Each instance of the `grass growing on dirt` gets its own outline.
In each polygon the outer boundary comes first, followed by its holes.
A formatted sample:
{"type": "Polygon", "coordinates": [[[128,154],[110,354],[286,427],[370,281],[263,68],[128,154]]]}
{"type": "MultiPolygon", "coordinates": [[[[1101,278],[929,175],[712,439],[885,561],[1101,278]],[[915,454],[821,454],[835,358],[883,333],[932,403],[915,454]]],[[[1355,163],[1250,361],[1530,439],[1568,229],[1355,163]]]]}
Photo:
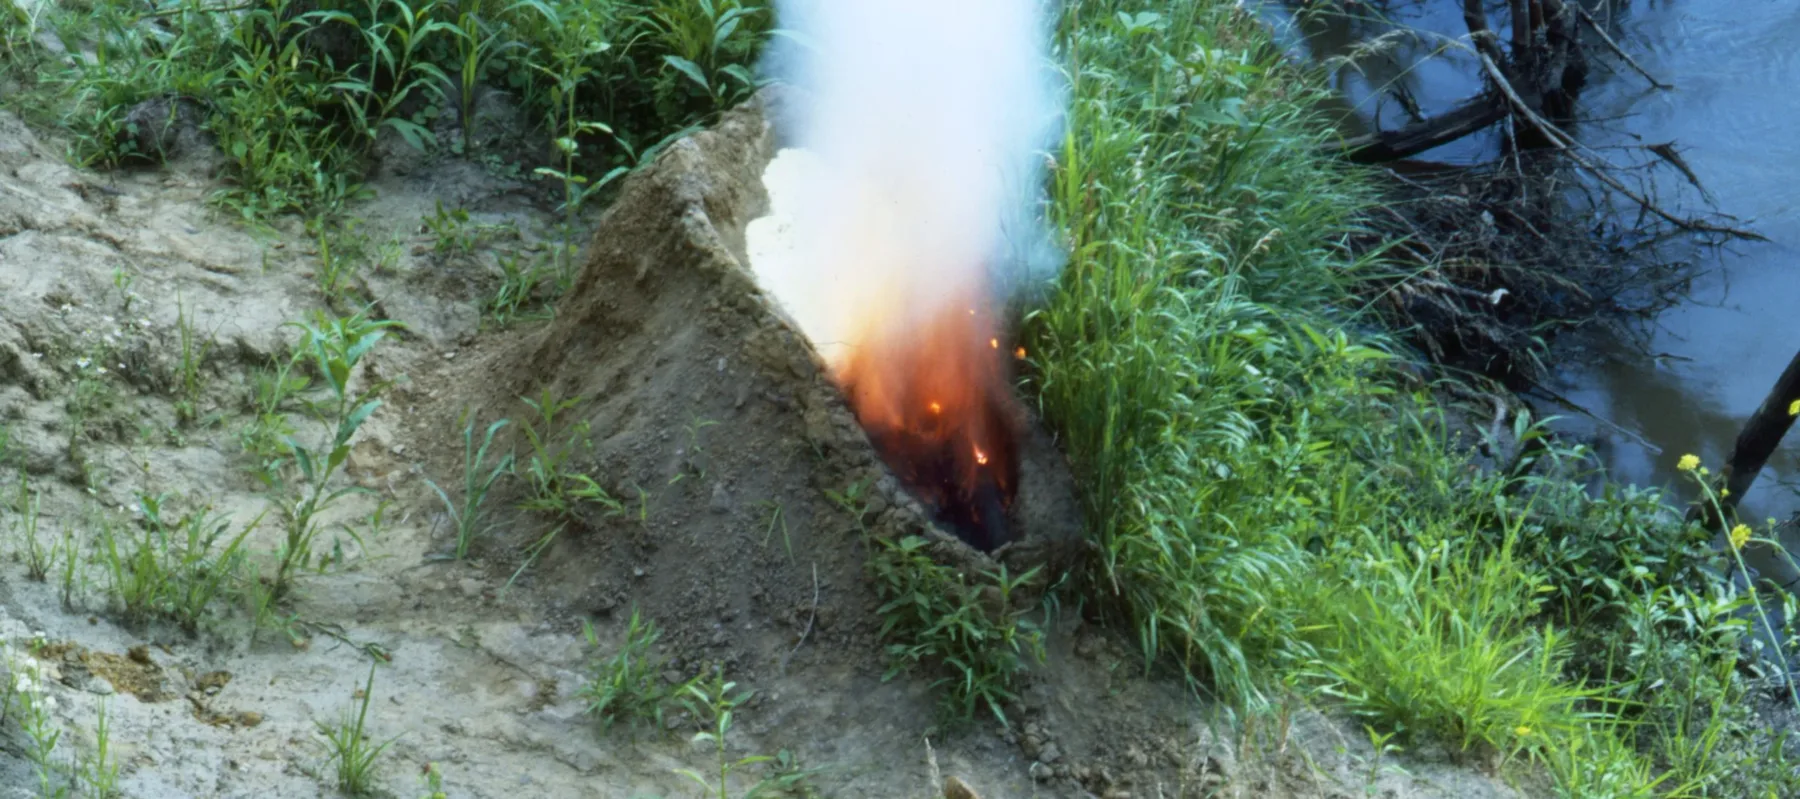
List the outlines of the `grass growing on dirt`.
{"type": "MultiPolygon", "coordinates": [[[[1087,520],[1101,552],[1087,593],[1137,625],[1145,661],[1177,661],[1206,689],[1243,708],[1265,708],[1291,687],[1366,718],[1380,731],[1441,740],[1549,772],[1564,796],[1788,794],[1797,786],[1790,768],[1754,767],[1755,754],[1774,745],[1740,704],[1752,691],[1736,666],[1752,635],[1742,613],[1751,598],[1718,580],[1722,559],[1651,491],[1584,492],[1588,454],[1552,444],[1500,471],[1479,471],[1447,436],[1443,414],[1426,394],[1404,388],[1387,341],[1362,332],[1351,290],[1383,269],[1342,246],[1370,199],[1354,173],[1321,155],[1331,133],[1307,110],[1324,84],[1283,62],[1262,31],[1230,2],[1187,0],[1150,7],[1120,0],[1086,0],[1065,6],[1057,41],[1072,90],[1068,136],[1054,155],[1050,214],[1066,235],[1071,258],[1049,301],[1027,318],[1031,387],[1047,419],[1062,432],[1084,489],[1087,520]]],[[[1518,421],[1514,446],[1541,434],[1527,419],[1518,421]]]]}
{"type": "Polygon", "coordinates": [[[20,110],[62,108],[60,122],[74,137],[71,156],[80,165],[110,165],[163,157],[161,130],[184,114],[199,115],[225,155],[230,185],[214,199],[251,220],[289,212],[330,215],[365,193],[362,181],[379,140],[387,138],[421,150],[474,154],[500,132],[484,129],[480,99],[490,89],[512,93],[541,135],[538,175],[557,188],[571,217],[583,198],[669,140],[746,97],[757,84],[749,70],[773,21],[773,10],[741,0],[648,0],[478,2],[466,0],[263,0],[239,5],[186,0],[152,9],[119,0],[26,6],[9,1],[0,7],[0,48],[12,77],[32,89],[18,94],[20,110]]]}
{"type": "Polygon", "coordinates": [[[381,743],[374,742],[367,733],[368,712],[373,699],[376,664],[371,664],[370,673],[364,685],[356,694],[357,702],[353,709],[346,709],[340,721],[335,724],[316,722],[321,743],[334,770],[334,783],[338,790],[350,796],[369,795],[374,788],[375,766],[379,759],[394,742],[398,740],[398,736],[381,743]]]}

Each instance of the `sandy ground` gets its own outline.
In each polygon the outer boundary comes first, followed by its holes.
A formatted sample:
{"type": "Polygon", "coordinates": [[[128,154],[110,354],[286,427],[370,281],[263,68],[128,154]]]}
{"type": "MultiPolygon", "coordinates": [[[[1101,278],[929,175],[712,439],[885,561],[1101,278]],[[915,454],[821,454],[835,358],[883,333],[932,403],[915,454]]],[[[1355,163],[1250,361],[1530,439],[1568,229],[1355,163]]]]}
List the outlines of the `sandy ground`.
{"type": "MultiPolygon", "coordinates": [[[[362,535],[341,564],[301,579],[290,632],[251,632],[236,612],[195,637],[163,626],[124,626],[108,603],[95,549],[103,523],[129,528],[137,495],[165,493],[247,524],[269,504],[239,443],[252,372],[286,347],[283,325],[324,306],[312,276],[319,257],[296,224],[257,234],[207,208],[216,185],[201,162],[102,175],[66,167],[58,144],[0,114],[0,420],[11,436],[0,486],[24,476],[42,499],[39,538],[72,541],[81,553],[72,590],[27,578],[28,549],[17,512],[0,512],[0,636],[17,648],[37,637],[61,739],[52,757],[61,764],[95,756],[98,710],[106,706],[121,797],[304,797],[334,795],[316,728],[350,709],[379,651],[369,729],[378,740],[399,736],[376,770],[381,792],[421,797],[420,770],[437,763],[449,797],[673,797],[697,795],[677,769],[715,766],[679,718],[663,733],[599,729],[577,695],[589,661],[612,654],[634,607],[663,626],[671,679],[716,665],[758,696],[738,712],[731,756],[786,753],[802,767],[822,769],[797,796],[920,797],[940,795],[933,775],[958,775],[987,797],[1518,796],[1481,768],[1428,752],[1377,760],[1360,728],[1306,709],[1246,727],[1229,723],[1168,677],[1145,678],[1133,640],[1067,612],[1047,619],[1049,661],[1034,673],[1006,729],[991,721],[940,731],[927,676],[885,679],[874,596],[863,577],[862,521],[878,528],[917,524],[796,337],[768,314],[743,266],[743,228],[766,203],[757,180],[774,143],[755,107],[666,153],[595,225],[581,277],[552,320],[499,329],[483,324],[480,302],[498,283],[498,259],[532,251],[553,219],[527,188],[478,163],[393,160],[358,213],[375,240],[394,244],[390,268],[364,274],[378,311],[409,326],[374,352],[361,378],[394,380],[387,403],[360,433],[346,472],[363,489],[331,512],[362,535]],[[423,480],[458,481],[461,411],[489,420],[525,411],[516,398],[545,388],[590,400],[580,411],[596,443],[583,465],[621,496],[641,496],[642,518],[582,518],[503,592],[528,547],[550,529],[544,519],[496,506],[501,528],[464,561],[449,560],[444,510],[423,480]],[[438,256],[422,223],[442,202],[482,223],[515,226],[465,258],[438,256]],[[178,418],[179,313],[212,338],[197,422],[178,418]],[[852,519],[824,495],[866,477],[878,487],[866,519],[852,519]],[[581,624],[591,621],[602,645],[585,647],[581,624]],[[786,530],[770,535],[769,516],[780,506],[786,530]],[[78,385],[98,399],[74,402],[78,385]]],[[[1034,441],[1031,527],[1067,531],[1074,508],[1047,438],[1034,441]]],[[[0,726],[0,797],[34,796],[36,779],[16,717],[0,726]]],[[[279,531],[266,522],[249,540],[261,558],[276,549],[279,531]]]]}

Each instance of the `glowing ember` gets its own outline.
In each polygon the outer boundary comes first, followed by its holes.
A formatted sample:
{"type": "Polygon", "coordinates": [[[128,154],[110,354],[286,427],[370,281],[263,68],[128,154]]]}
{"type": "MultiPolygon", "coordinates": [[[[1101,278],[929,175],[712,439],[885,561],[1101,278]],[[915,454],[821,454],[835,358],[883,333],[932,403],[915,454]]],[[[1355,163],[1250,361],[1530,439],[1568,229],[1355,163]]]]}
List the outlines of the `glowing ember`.
{"type": "Polygon", "coordinates": [[[871,336],[860,339],[835,366],[834,376],[883,460],[908,489],[967,541],[987,550],[1006,539],[1005,510],[1017,487],[1016,412],[1004,358],[996,354],[997,344],[983,348],[981,341],[998,342],[985,332],[994,324],[987,317],[949,313],[926,323],[908,336],[871,336]]]}

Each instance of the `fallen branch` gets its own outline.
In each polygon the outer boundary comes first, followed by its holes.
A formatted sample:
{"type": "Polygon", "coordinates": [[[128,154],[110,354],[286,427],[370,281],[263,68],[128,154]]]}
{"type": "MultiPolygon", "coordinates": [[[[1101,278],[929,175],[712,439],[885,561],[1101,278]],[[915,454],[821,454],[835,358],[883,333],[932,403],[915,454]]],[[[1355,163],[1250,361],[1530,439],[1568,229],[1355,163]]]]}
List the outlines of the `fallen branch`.
{"type": "Polygon", "coordinates": [[[1789,411],[1800,402],[1800,352],[1797,352],[1737,437],[1731,454],[1718,479],[1723,485],[1717,503],[1705,502],[1696,503],[1688,512],[1688,520],[1704,520],[1711,529],[1723,531],[1739,500],[1748,493],[1756,478],[1797,418],[1789,411]]]}
{"type": "Polygon", "coordinates": [[[1635,71],[1647,80],[1654,88],[1662,90],[1673,89],[1674,86],[1660,82],[1647,70],[1640,65],[1615,42],[1605,30],[1580,3],[1574,3],[1573,7],[1581,20],[1588,25],[1600,38],[1609,49],[1635,71]]]}
{"type": "Polygon", "coordinates": [[[1370,164],[1401,160],[1464,138],[1492,126],[1507,117],[1507,107],[1497,95],[1483,94],[1467,101],[1450,111],[1409,124],[1396,130],[1374,132],[1343,141],[1334,148],[1352,162],[1370,164]]]}
{"type": "Polygon", "coordinates": [[[1609,187],[1638,204],[1643,210],[1683,229],[1720,234],[1757,241],[1768,241],[1767,237],[1751,231],[1716,225],[1696,219],[1678,217],[1625,186],[1610,175],[1607,170],[1582,156],[1574,139],[1540,116],[1518,95],[1495,62],[1485,53],[1479,53],[1478,58],[1503,95],[1521,116],[1546,137],[1549,143],[1609,187]]]}
{"type": "Polygon", "coordinates": [[[779,669],[779,673],[785,676],[790,660],[805,643],[815,623],[817,614],[819,594],[819,586],[816,563],[812,567],[813,584],[814,590],[812,607],[808,622],[801,636],[792,650],[782,659],[779,669]]]}

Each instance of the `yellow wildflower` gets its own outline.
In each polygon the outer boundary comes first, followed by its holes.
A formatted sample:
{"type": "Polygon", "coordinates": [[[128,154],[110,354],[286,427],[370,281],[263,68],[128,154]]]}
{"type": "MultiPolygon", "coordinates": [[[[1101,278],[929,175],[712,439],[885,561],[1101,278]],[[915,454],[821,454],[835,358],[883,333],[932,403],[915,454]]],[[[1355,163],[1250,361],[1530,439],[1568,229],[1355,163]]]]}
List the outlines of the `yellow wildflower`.
{"type": "Polygon", "coordinates": [[[1731,492],[1730,492],[1729,488],[1721,488],[1720,493],[1721,498],[1729,497],[1731,492]]]}
{"type": "Polygon", "coordinates": [[[1731,546],[1735,550],[1741,549],[1749,540],[1752,534],[1752,530],[1748,525],[1742,524],[1737,524],[1730,532],[1729,537],[1731,546]]]}
{"type": "Polygon", "coordinates": [[[1790,403],[1788,410],[1790,415],[1791,416],[1800,416],[1800,398],[1790,403]]]}
{"type": "Polygon", "coordinates": [[[1677,465],[1677,469],[1684,472],[1692,471],[1699,466],[1699,459],[1696,455],[1690,454],[1684,454],[1680,459],[1677,465]]]}
{"type": "Polygon", "coordinates": [[[1522,725],[1515,728],[1514,732],[1519,737],[1526,737],[1531,733],[1531,729],[1527,726],[1522,725]]]}

